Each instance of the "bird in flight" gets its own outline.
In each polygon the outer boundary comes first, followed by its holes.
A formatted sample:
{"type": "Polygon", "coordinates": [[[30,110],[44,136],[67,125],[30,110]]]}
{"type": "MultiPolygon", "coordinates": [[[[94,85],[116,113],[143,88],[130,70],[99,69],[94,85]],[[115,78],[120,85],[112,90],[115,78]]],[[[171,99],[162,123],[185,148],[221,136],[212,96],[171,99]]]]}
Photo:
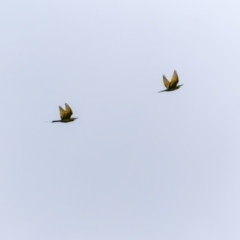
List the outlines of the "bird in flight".
{"type": "Polygon", "coordinates": [[[165,76],[164,74],[163,77],[163,82],[166,88],[167,89],[158,92],[158,93],[168,91],[173,91],[178,89],[184,84],[178,85],[177,85],[179,80],[178,77],[176,70],[175,69],[171,80],[172,81],[168,81],[166,77],[165,76]]]}
{"type": "Polygon", "coordinates": [[[74,120],[78,118],[71,118],[72,113],[73,114],[72,110],[68,104],[66,102],[65,104],[65,111],[60,105],[59,108],[61,120],[56,120],[52,121],[52,123],[59,122],[67,123],[70,122],[74,121],[74,120]]]}

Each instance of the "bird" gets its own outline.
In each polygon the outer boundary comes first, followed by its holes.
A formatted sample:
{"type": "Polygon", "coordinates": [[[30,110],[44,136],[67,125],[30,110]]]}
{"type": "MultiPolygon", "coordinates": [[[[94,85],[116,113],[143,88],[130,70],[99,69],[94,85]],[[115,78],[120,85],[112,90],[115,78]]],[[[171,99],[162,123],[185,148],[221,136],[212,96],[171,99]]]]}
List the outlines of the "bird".
{"type": "Polygon", "coordinates": [[[167,89],[158,92],[158,93],[168,91],[173,91],[179,89],[182,85],[183,87],[183,84],[179,85],[177,85],[179,80],[178,77],[178,75],[175,69],[171,80],[172,81],[168,81],[166,77],[165,76],[164,74],[163,77],[163,82],[166,88],[167,89]]]}
{"type": "Polygon", "coordinates": [[[59,122],[66,123],[71,122],[79,118],[72,117],[74,118],[71,118],[72,113],[73,114],[72,110],[68,104],[66,102],[65,104],[65,111],[60,105],[59,108],[61,120],[53,120],[52,123],[59,122]]]}

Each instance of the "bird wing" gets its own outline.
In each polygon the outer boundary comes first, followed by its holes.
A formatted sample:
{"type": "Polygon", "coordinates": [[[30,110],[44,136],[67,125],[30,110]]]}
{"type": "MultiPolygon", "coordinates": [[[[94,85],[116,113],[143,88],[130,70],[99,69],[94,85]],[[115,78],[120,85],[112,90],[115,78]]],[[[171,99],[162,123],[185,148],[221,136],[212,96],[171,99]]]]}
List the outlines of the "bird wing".
{"type": "Polygon", "coordinates": [[[64,109],[60,106],[59,105],[59,110],[61,119],[64,119],[65,117],[65,113],[64,109]]]}
{"type": "Polygon", "coordinates": [[[70,118],[73,113],[71,108],[70,107],[66,102],[65,104],[65,112],[66,118],[70,118]]]}
{"type": "Polygon", "coordinates": [[[178,83],[178,76],[176,71],[174,69],[174,72],[170,83],[169,87],[176,87],[178,83]]]}
{"type": "Polygon", "coordinates": [[[170,83],[164,75],[163,76],[163,82],[166,88],[169,88],[170,83]]]}

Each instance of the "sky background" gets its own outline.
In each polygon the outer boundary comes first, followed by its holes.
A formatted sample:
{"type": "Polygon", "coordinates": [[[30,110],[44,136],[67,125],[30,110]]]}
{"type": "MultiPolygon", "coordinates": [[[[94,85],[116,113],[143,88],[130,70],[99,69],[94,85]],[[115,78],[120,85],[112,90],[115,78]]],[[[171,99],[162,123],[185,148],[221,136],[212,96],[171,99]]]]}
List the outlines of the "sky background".
{"type": "Polygon", "coordinates": [[[0,239],[5,240],[190,240],[240,240],[240,168],[239,125],[240,79],[239,75],[240,59],[240,2],[232,0],[158,0],[148,1],[139,0],[39,1],[2,1],[0,5],[0,97],[1,104],[0,165],[0,239]],[[156,94],[163,89],[162,74],[170,78],[176,68],[182,88],[174,92],[156,94]],[[73,108],[73,116],[80,118],[68,124],[46,122],[59,119],[58,105],[64,106],[65,101],[73,108]]]}

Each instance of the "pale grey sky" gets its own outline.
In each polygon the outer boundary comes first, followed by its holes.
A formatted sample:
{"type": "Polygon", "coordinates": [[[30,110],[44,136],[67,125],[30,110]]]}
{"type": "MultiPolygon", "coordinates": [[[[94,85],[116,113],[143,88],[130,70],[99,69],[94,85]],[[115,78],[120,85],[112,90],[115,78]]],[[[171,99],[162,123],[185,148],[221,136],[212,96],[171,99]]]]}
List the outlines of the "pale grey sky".
{"type": "Polygon", "coordinates": [[[1,132],[0,191],[0,239],[5,240],[197,240],[240,240],[240,171],[239,124],[240,80],[238,75],[240,63],[240,2],[232,0],[170,0],[166,1],[116,0],[101,1],[97,0],[81,1],[2,1],[0,3],[0,67],[1,132]],[[163,89],[162,74],[170,78],[176,68],[182,88],[175,92],[155,94],[163,89]],[[59,118],[58,105],[64,106],[65,101],[69,104],[78,120],[68,124],[46,122],[59,118]]]}

